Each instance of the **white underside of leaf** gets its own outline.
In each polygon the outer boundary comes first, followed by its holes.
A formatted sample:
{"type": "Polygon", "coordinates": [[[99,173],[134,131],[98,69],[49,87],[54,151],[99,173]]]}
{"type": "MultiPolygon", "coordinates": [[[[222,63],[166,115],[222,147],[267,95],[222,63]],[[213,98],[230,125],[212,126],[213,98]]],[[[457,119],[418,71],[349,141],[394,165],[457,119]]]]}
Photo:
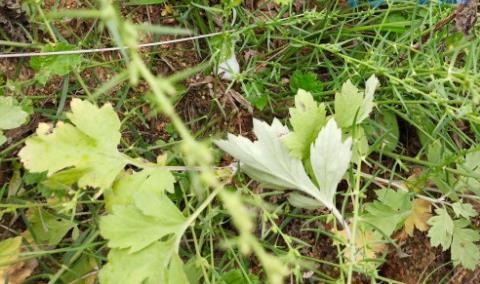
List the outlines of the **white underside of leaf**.
{"type": "Polygon", "coordinates": [[[221,76],[222,79],[230,81],[233,80],[234,76],[240,73],[240,66],[236,58],[236,56],[234,52],[232,52],[232,55],[226,60],[222,62],[218,65],[217,71],[216,73],[221,76]]]}
{"type": "Polygon", "coordinates": [[[333,202],[338,183],[339,183],[348,168],[352,153],[351,149],[352,141],[350,137],[344,142],[342,142],[342,131],[338,128],[334,119],[331,119],[319,134],[315,142],[311,145],[310,158],[313,171],[320,187],[322,193],[329,202],[333,202]]]}
{"type": "Polygon", "coordinates": [[[312,195],[318,195],[318,190],[307,175],[301,161],[291,157],[287,148],[281,141],[281,137],[288,134],[289,130],[276,119],[273,122],[271,126],[264,122],[254,119],[254,131],[257,136],[258,140],[253,142],[244,137],[229,134],[227,140],[215,141],[215,144],[241,162],[241,169],[253,178],[276,189],[298,189],[312,195]]]}
{"type": "Polygon", "coordinates": [[[333,183],[338,183],[345,172],[351,155],[351,139],[344,143],[341,142],[341,133],[334,122],[320,133],[317,139],[317,147],[312,147],[312,151],[319,152],[311,155],[315,158],[316,171],[334,174],[333,178],[319,173],[317,177],[326,178],[321,184],[328,187],[318,189],[307,174],[301,160],[292,157],[281,138],[289,132],[288,128],[284,126],[275,118],[271,126],[264,122],[254,119],[254,131],[258,140],[253,142],[246,138],[229,134],[227,140],[214,141],[216,145],[240,161],[242,170],[252,178],[271,188],[280,189],[297,189],[309,195],[322,203],[329,209],[333,208],[333,197],[336,187],[333,183]],[[338,154],[341,158],[341,165],[337,165],[338,154]],[[323,153],[327,150],[332,152],[333,156],[323,153]],[[322,166],[321,163],[328,163],[322,166]],[[333,134],[333,141],[329,142],[332,138],[333,134]],[[348,150],[348,153],[343,153],[348,150]]]}

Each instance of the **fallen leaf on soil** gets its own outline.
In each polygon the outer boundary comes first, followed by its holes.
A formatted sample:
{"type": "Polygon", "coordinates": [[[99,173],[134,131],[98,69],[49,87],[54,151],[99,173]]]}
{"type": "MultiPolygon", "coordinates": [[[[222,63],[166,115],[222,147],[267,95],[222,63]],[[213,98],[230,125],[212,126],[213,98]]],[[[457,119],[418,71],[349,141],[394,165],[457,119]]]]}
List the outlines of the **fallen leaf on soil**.
{"type": "Polygon", "coordinates": [[[30,276],[38,264],[38,262],[34,259],[25,260],[21,260],[19,255],[21,250],[22,237],[14,237],[0,242],[0,280],[3,283],[17,284],[24,283],[25,279],[30,276]]]}
{"type": "Polygon", "coordinates": [[[409,236],[413,235],[414,228],[416,228],[420,231],[426,231],[430,226],[426,223],[431,216],[431,202],[421,199],[417,198],[413,200],[411,213],[405,221],[404,226],[404,230],[409,236]]]}
{"type": "MultiPolygon", "coordinates": [[[[357,228],[355,236],[355,255],[352,259],[352,250],[348,247],[344,250],[344,254],[345,258],[356,263],[366,266],[370,267],[376,263],[368,260],[376,259],[380,253],[384,251],[385,245],[380,234],[372,230],[364,228],[357,228]]],[[[342,243],[348,243],[347,236],[344,229],[337,232],[338,236],[345,241],[342,243]]],[[[352,229],[352,225],[350,222],[350,229],[352,229]]]]}

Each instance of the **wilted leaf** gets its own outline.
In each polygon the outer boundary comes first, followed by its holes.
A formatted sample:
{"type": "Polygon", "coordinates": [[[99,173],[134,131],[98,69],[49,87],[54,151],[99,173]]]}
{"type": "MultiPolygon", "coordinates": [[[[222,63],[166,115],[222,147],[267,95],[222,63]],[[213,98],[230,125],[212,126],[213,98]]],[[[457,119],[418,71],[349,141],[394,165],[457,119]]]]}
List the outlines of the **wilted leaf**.
{"type": "MultiPolygon", "coordinates": [[[[348,260],[360,265],[365,266],[370,269],[375,263],[370,260],[375,259],[385,250],[385,242],[382,238],[381,234],[375,231],[365,228],[361,223],[357,225],[357,230],[355,234],[355,254],[356,255],[352,256],[352,250],[348,246],[344,249],[343,254],[348,260]]],[[[343,244],[348,243],[345,230],[343,230],[338,232],[338,235],[343,244]]],[[[352,225],[350,222],[350,227],[352,230],[352,225]]]]}
{"type": "Polygon", "coordinates": [[[427,231],[429,226],[427,222],[431,216],[431,203],[427,201],[422,199],[417,198],[413,200],[412,205],[411,213],[410,214],[405,221],[404,229],[407,234],[411,236],[413,235],[414,228],[416,228],[420,231],[427,231]]]}
{"type": "Polygon", "coordinates": [[[1,283],[20,284],[24,283],[26,279],[30,276],[38,264],[35,259],[26,259],[22,260],[20,257],[22,240],[22,237],[16,237],[4,240],[0,242],[0,279],[1,283]]]}

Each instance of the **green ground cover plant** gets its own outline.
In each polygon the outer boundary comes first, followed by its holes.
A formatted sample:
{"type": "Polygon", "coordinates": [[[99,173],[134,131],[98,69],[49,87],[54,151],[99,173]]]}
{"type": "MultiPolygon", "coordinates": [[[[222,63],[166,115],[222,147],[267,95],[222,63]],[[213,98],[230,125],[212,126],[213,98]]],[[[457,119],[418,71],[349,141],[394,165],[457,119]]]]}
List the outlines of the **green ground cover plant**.
{"type": "Polygon", "coordinates": [[[387,1],[376,8],[364,3],[352,8],[344,1],[205,1],[74,1],[0,1],[0,98],[0,280],[4,283],[340,283],[475,283],[478,279],[480,228],[479,210],[480,178],[479,55],[478,0],[456,6],[430,4],[418,5],[417,1],[387,1]]]}

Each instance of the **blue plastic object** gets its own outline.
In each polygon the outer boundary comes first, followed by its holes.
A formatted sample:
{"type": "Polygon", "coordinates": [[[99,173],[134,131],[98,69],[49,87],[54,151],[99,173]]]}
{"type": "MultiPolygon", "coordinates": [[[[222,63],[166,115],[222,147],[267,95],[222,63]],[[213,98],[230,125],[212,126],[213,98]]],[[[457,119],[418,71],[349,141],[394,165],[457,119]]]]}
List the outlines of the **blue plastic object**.
{"type": "MultiPolygon", "coordinates": [[[[353,7],[354,7],[361,3],[362,2],[368,1],[370,4],[376,7],[384,3],[384,0],[348,0],[349,5],[353,7]]],[[[456,4],[466,4],[470,1],[468,0],[439,0],[439,3],[456,4]]],[[[418,2],[421,4],[425,4],[428,3],[428,0],[419,0],[418,2]]],[[[401,2],[402,0],[394,0],[397,2],[401,2]]],[[[405,0],[402,1],[406,2],[405,1],[405,0]]]]}

